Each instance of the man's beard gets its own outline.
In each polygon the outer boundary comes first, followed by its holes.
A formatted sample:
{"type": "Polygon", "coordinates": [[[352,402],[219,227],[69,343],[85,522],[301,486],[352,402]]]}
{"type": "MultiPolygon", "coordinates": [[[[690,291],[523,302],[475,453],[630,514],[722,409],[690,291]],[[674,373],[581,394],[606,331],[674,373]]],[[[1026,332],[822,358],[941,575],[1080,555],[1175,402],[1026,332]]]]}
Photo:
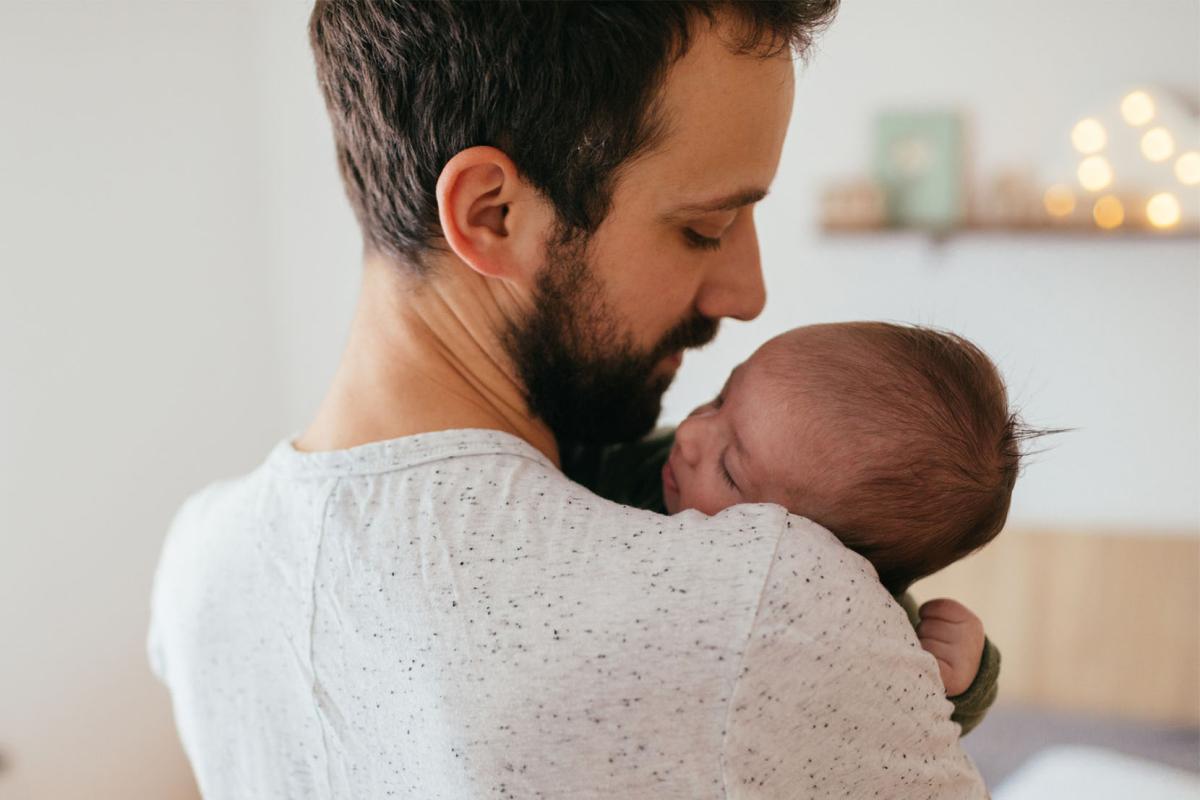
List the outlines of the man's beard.
{"type": "Polygon", "coordinates": [[[630,332],[624,330],[606,302],[602,286],[589,267],[586,256],[587,238],[557,235],[547,244],[547,264],[540,269],[533,295],[533,309],[526,319],[509,324],[502,338],[524,388],[529,411],[549,427],[559,443],[605,444],[639,439],[652,430],[661,410],[662,397],[673,379],[672,373],[654,373],[654,367],[670,354],[710,342],[716,335],[719,321],[694,314],[670,330],[649,352],[639,350],[630,332]]]}

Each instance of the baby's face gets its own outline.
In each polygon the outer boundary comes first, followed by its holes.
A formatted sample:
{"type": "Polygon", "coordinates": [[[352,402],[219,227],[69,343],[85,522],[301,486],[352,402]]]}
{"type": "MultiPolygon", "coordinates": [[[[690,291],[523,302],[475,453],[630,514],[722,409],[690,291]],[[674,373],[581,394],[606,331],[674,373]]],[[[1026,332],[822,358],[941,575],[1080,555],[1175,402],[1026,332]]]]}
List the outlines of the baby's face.
{"type": "Polygon", "coordinates": [[[668,514],[692,508],[711,515],[738,503],[774,502],[786,506],[787,486],[797,484],[806,458],[797,458],[797,449],[805,449],[798,438],[804,426],[797,426],[797,414],[803,413],[800,398],[784,398],[763,365],[767,344],[732,372],[718,397],[694,410],[677,428],[674,446],[663,472],[664,499],[668,514]]]}

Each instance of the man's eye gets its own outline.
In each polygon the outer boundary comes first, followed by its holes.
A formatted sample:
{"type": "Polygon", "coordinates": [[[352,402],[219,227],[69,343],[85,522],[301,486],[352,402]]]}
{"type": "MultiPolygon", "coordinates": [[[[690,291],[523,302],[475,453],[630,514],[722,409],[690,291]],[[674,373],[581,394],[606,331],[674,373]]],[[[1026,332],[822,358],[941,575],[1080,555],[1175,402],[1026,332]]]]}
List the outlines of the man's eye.
{"type": "Polygon", "coordinates": [[[707,237],[700,234],[689,228],[684,229],[685,238],[688,242],[690,246],[701,249],[710,250],[717,250],[721,245],[722,240],[718,238],[707,237]]]}

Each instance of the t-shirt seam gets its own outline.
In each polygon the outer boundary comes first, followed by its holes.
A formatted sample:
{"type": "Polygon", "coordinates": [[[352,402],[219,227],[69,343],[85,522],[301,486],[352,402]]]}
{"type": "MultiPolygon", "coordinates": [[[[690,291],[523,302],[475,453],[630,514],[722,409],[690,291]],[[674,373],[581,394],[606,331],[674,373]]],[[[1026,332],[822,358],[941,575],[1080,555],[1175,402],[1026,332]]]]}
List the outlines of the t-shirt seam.
{"type": "Polygon", "coordinates": [[[324,721],[319,705],[317,690],[317,673],[315,661],[315,630],[317,614],[317,575],[320,564],[320,553],[324,540],[329,508],[341,478],[339,476],[330,487],[322,507],[317,539],[314,551],[310,592],[311,614],[309,629],[309,664],[312,674],[310,689],[317,724],[321,734],[327,792],[328,796],[334,796],[332,789],[331,762],[324,721]]]}
{"type": "Polygon", "coordinates": [[[732,707],[742,675],[742,668],[752,643],[752,637],[765,598],[768,582],[782,543],[782,538],[790,527],[789,515],[785,515],[771,557],[764,574],[763,581],[745,638],[743,647],[738,659],[737,668],[727,701],[724,717],[724,730],[722,736],[720,755],[720,767],[723,797],[728,797],[726,745],[730,736],[732,707]]]}
{"type": "Polygon", "coordinates": [[[451,453],[432,455],[399,465],[383,466],[376,468],[361,468],[346,469],[299,466],[271,462],[270,467],[275,471],[291,477],[321,479],[333,478],[338,479],[357,477],[375,476],[395,472],[399,472],[436,462],[483,456],[509,456],[529,461],[542,467],[553,466],[532,455],[502,450],[487,450],[460,454],[451,453]]]}

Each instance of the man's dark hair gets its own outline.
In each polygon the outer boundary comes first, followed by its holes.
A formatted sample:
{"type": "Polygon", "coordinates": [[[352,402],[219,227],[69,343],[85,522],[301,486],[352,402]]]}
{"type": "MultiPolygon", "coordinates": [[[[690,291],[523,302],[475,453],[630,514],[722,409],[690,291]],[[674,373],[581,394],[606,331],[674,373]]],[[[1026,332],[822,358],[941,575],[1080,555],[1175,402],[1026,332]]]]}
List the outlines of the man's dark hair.
{"type": "Polygon", "coordinates": [[[723,39],[733,52],[767,56],[789,52],[804,56],[816,32],[831,20],[839,0],[791,0],[784,2],[476,2],[377,0],[317,0],[308,25],[318,78],[332,120],[339,167],[367,249],[405,263],[422,275],[441,235],[435,189],[442,168],[458,151],[487,144],[505,151],[525,179],[550,200],[563,227],[589,236],[607,215],[618,170],[659,143],[670,127],[654,101],[669,67],[688,51],[691,26],[699,19],[716,23],[726,11],[735,23],[723,39]]]}
{"type": "Polygon", "coordinates": [[[821,326],[837,337],[837,346],[795,346],[794,358],[772,359],[772,371],[786,381],[789,373],[803,379],[792,384],[806,391],[818,390],[826,410],[811,422],[836,439],[836,453],[848,454],[841,465],[845,476],[826,486],[801,488],[795,502],[849,546],[872,562],[884,586],[895,594],[990,542],[1004,528],[1027,440],[1059,432],[1027,428],[1009,406],[1006,388],[997,368],[977,346],[956,334],[927,327],[874,322],[821,326]]]}

